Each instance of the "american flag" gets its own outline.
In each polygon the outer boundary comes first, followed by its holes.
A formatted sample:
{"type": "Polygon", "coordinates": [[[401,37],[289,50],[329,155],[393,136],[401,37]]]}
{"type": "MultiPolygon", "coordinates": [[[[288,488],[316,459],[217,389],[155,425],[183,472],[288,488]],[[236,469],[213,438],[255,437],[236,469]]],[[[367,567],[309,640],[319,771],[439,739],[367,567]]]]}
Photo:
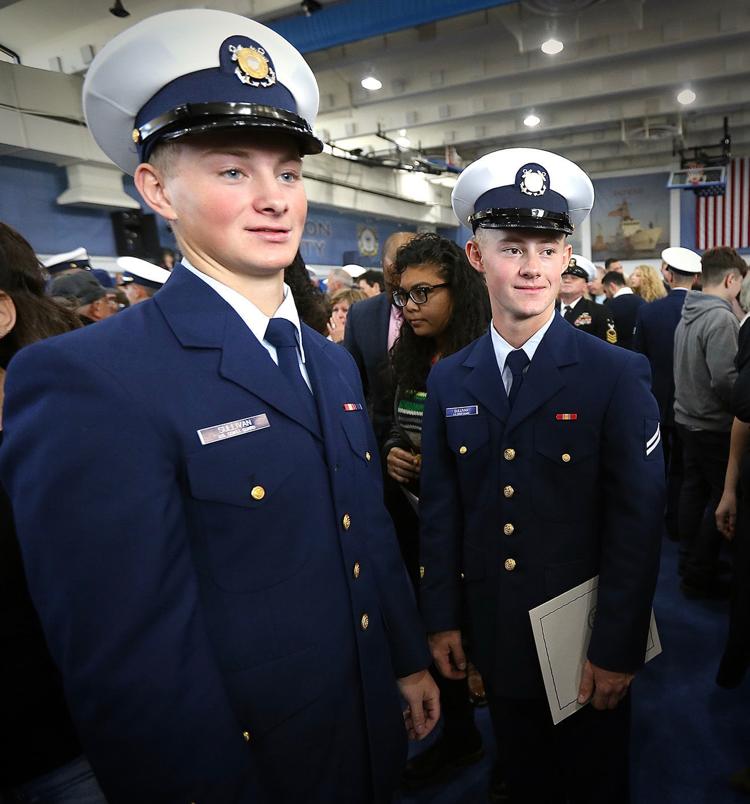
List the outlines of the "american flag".
{"type": "Polygon", "coordinates": [[[746,249],[750,247],[750,158],[738,158],[731,161],[727,167],[727,182],[725,196],[698,197],[696,208],[696,243],[699,251],[721,246],[746,249]]]}

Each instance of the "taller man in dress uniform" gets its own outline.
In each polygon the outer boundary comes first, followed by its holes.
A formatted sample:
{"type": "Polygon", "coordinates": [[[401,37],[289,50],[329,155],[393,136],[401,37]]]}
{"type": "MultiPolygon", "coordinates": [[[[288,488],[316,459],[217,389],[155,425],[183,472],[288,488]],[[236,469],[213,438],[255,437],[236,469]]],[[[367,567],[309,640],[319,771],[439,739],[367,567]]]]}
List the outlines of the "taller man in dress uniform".
{"type": "Polygon", "coordinates": [[[299,53],[277,34],[243,17],[214,10],[169,12],[140,22],[107,44],[92,63],[84,87],[84,105],[90,131],[108,157],[130,174],[148,205],[170,222],[185,258],[158,295],[99,326],[24,349],[7,374],[5,436],[0,471],[12,499],[30,586],[83,743],[110,804],[326,803],[390,802],[404,764],[406,730],[423,737],[437,717],[436,689],[426,669],[431,658],[381,494],[377,453],[354,360],[301,323],[282,273],[297,252],[307,209],[301,174],[302,155],[322,150],[311,128],[319,102],[315,79],[299,53]]]}
{"type": "Polygon", "coordinates": [[[663,509],[664,483],[658,409],[651,394],[648,364],[643,356],[613,347],[570,326],[554,310],[562,273],[572,254],[565,237],[587,216],[594,200],[592,183],[578,166],[552,153],[526,148],[499,151],[482,157],[461,173],[453,193],[453,208],[460,221],[475,231],[466,248],[471,263],[486,275],[493,316],[490,331],[472,345],[435,365],[428,381],[423,434],[423,469],[421,491],[422,606],[435,661],[447,677],[462,677],[466,666],[461,633],[465,628],[472,655],[488,687],[493,720],[513,802],[624,802],[628,800],[629,684],[644,660],[653,592],[657,576],[663,509]],[[598,605],[588,656],[582,666],[579,701],[592,703],[556,726],[552,725],[527,611],[598,574],[598,605]],[[595,501],[594,506],[576,504],[582,492],[595,501]]]}

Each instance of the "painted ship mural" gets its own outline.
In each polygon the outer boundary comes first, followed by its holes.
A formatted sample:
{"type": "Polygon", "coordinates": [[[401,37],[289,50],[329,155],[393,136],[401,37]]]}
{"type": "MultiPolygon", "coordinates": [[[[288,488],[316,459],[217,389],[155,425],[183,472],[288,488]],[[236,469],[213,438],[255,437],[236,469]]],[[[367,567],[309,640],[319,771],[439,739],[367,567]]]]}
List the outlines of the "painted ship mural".
{"type": "Polygon", "coordinates": [[[608,213],[608,217],[619,217],[620,221],[613,241],[605,240],[600,225],[591,249],[596,252],[605,252],[609,251],[625,254],[648,252],[655,252],[662,232],[662,227],[654,227],[651,222],[647,228],[643,228],[640,220],[631,216],[627,200],[623,200],[617,207],[608,213]]]}

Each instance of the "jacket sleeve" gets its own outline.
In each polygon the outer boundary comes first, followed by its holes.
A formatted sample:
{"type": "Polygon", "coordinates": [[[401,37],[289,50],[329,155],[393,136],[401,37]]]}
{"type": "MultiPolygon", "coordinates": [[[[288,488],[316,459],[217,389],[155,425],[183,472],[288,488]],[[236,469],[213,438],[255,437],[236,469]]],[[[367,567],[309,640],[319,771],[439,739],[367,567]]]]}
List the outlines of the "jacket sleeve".
{"type": "Polygon", "coordinates": [[[87,754],[110,804],[170,804],[174,802],[254,802],[267,800],[259,788],[251,746],[245,744],[242,727],[231,710],[203,621],[179,488],[180,479],[176,451],[143,408],[104,367],[84,361],[52,340],[23,349],[14,359],[7,376],[4,443],[0,455],[1,478],[11,498],[30,589],[53,656],[60,669],[73,718],[87,754]]]}
{"type": "Polygon", "coordinates": [[[460,629],[462,620],[460,566],[463,520],[460,497],[456,492],[459,483],[455,462],[447,441],[444,419],[441,414],[439,379],[443,367],[439,364],[431,371],[427,384],[427,393],[422,432],[422,463],[420,489],[420,560],[424,570],[420,588],[421,609],[428,633],[460,629]]]}
{"type": "Polygon", "coordinates": [[[368,392],[367,372],[362,351],[360,346],[359,323],[360,314],[357,305],[353,305],[347,317],[343,345],[353,358],[359,373],[364,395],[367,396],[368,392]]]}
{"type": "Polygon", "coordinates": [[[642,354],[647,354],[646,349],[646,345],[643,330],[644,325],[643,320],[643,312],[646,308],[646,305],[641,305],[638,309],[636,315],[636,319],[632,345],[633,350],[642,354]]]}
{"type": "Polygon", "coordinates": [[[738,322],[732,313],[727,311],[726,315],[716,316],[716,320],[707,328],[703,345],[706,362],[710,377],[711,387],[728,409],[730,407],[732,390],[737,377],[737,370],[735,364],[738,342],[738,322]]]}
{"type": "Polygon", "coordinates": [[[653,597],[658,571],[665,499],[665,482],[658,406],[650,391],[650,371],[646,357],[630,353],[612,391],[603,424],[603,439],[601,447],[601,550],[597,610],[588,656],[592,663],[611,671],[632,672],[643,665],[653,597]]]}

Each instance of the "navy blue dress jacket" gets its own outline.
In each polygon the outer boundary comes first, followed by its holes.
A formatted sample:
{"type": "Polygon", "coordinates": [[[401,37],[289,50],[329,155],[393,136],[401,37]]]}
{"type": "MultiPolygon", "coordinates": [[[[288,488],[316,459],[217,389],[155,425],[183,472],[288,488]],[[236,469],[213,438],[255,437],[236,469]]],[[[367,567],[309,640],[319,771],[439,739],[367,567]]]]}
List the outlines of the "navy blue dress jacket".
{"type": "Polygon", "coordinates": [[[636,323],[636,316],[639,308],[645,304],[643,298],[634,293],[629,293],[608,300],[603,308],[613,317],[617,336],[617,345],[629,349],[633,349],[633,335],[636,323]]]}
{"type": "Polygon", "coordinates": [[[648,364],[642,356],[612,346],[569,325],[556,313],[530,364],[514,407],[510,410],[489,333],[436,365],[430,373],[422,436],[423,454],[420,507],[422,565],[421,608],[429,632],[467,629],[471,653],[494,695],[517,698],[543,697],[544,692],[528,614],[532,608],[599,574],[598,606],[588,656],[593,663],[611,671],[633,671],[643,664],[653,595],[657,576],[664,507],[664,476],[658,410],[650,390],[648,364]]]}
{"type": "Polygon", "coordinates": [[[647,357],[651,366],[652,378],[652,390],[659,406],[662,424],[670,426],[674,424],[674,334],[681,317],[682,308],[688,291],[674,290],[665,297],[640,306],[637,311],[636,327],[633,342],[633,348],[647,357]]]}
{"type": "Polygon", "coordinates": [[[347,780],[348,756],[364,756],[361,783],[376,802],[389,801],[404,765],[406,740],[395,679],[429,665],[422,624],[381,497],[381,474],[356,367],[347,352],[303,325],[303,346],[320,418],[320,432],[312,432],[292,386],[235,311],[205,283],[179,265],[157,296],[99,324],[25,348],[13,361],[6,380],[5,442],[0,453],[0,473],[13,504],[29,584],[85,750],[111,804],[359,801],[357,794],[338,790],[347,780]],[[197,431],[266,415],[238,436],[202,444],[197,431]]]}

